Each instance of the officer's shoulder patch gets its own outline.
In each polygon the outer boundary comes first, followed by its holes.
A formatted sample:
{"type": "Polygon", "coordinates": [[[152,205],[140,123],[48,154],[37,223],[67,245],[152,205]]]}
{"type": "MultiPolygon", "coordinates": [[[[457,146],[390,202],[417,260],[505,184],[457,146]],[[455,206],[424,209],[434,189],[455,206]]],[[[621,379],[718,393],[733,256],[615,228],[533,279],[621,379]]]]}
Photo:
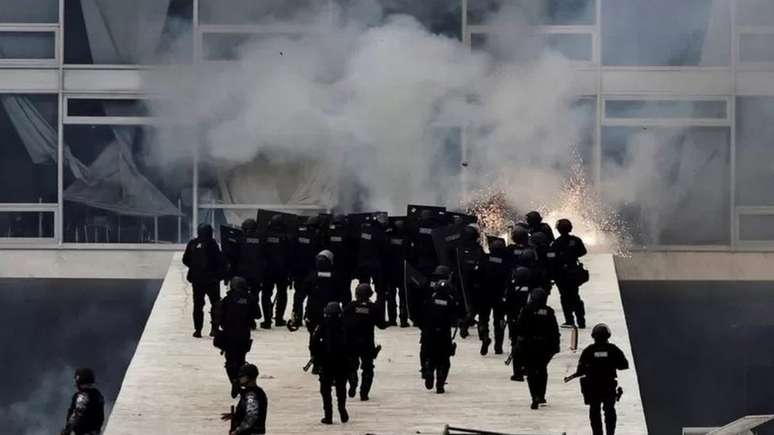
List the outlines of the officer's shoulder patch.
{"type": "Polygon", "coordinates": [[[554,258],[556,257],[556,253],[554,252],[549,252],[546,254],[547,258],[554,258]]]}
{"type": "Polygon", "coordinates": [[[300,243],[305,244],[310,244],[311,240],[308,238],[303,237],[299,237],[298,240],[300,243]]]}
{"type": "Polygon", "coordinates": [[[402,245],[403,243],[403,239],[399,238],[395,238],[391,239],[391,244],[396,245],[402,245]]]}
{"type": "Polygon", "coordinates": [[[236,300],[236,302],[237,304],[244,305],[248,303],[248,299],[244,298],[240,298],[236,300]]]}
{"type": "Polygon", "coordinates": [[[370,309],[367,307],[356,307],[355,309],[355,313],[360,314],[366,314],[366,315],[370,314],[370,309]]]}
{"type": "Polygon", "coordinates": [[[530,287],[526,286],[523,286],[519,288],[520,293],[521,292],[525,292],[525,293],[530,291],[530,287]]]}
{"type": "Polygon", "coordinates": [[[606,351],[596,351],[598,352],[594,352],[594,357],[597,358],[604,358],[608,357],[608,352],[606,351]]]}
{"type": "Polygon", "coordinates": [[[330,272],[319,271],[317,275],[318,275],[318,277],[326,278],[330,278],[332,277],[332,273],[330,272]]]}
{"type": "Polygon", "coordinates": [[[544,316],[548,315],[548,310],[546,309],[540,309],[535,312],[539,315],[544,316]]]}
{"type": "Polygon", "coordinates": [[[432,229],[430,228],[419,228],[419,233],[422,234],[432,234],[432,229]]]}
{"type": "Polygon", "coordinates": [[[503,260],[502,258],[498,257],[490,257],[489,260],[493,263],[502,264],[503,260]]]}
{"type": "Polygon", "coordinates": [[[330,239],[331,242],[341,242],[343,241],[342,237],[338,236],[331,236],[330,239]]]}
{"type": "Polygon", "coordinates": [[[361,238],[367,240],[372,240],[372,235],[369,233],[361,233],[361,238]]]}
{"type": "Polygon", "coordinates": [[[446,306],[448,305],[448,301],[444,299],[434,299],[434,304],[437,305],[442,306],[446,306]]]}
{"type": "Polygon", "coordinates": [[[251,244],[260,244],[260,239],[250,237],[252,238],[247,238],[245,239],[246,243],[251,244]]]}
{"type": "Polygon", "coordinates": [[[279,238],[275,237],[270,237],[267,239],[269,243],[273,243],[274,244],[279,243],[279,238]]]}

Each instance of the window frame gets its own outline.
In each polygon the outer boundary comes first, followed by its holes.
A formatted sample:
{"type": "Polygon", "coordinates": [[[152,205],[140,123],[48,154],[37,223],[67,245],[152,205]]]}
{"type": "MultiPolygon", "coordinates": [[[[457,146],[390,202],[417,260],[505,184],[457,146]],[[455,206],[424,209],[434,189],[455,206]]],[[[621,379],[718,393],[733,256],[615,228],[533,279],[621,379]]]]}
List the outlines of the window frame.
{"type": "Polygon", "coordinates": [[[51,58],[38,59],[32,58],[0,58],[0,67],[34,67],[39,68],[44,67],[55,68],[59,67],[61,61],[59,48],[60,44],[61,33],[59,24],[46,24],[24,23],[4,24],[0,22],[0,33],[52,33],[54,37],[53,39],[54,45],[54,56],[51,58]]]}

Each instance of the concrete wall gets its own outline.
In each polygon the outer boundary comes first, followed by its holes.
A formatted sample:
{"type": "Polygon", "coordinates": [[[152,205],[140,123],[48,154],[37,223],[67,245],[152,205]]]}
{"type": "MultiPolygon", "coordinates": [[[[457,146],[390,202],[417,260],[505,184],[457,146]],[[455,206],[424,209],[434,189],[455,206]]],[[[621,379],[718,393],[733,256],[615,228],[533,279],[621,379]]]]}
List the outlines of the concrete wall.
{"type": "Polygon", "coordinates": [[[0,278],[75,278],[86,279],[90,278],[111,279],[163,279],[169,267],[174,251],[154,249],[138,249],[134,250],[118,249],[64,249],[0,249],[0,278]]]}
{"type": "Polygon", "coordinates": [[[634,252],[628,257],[616,257],[615,262],[619,281],[646,280],[701,281],[774,281],[774,252],[728,252],[686,251],[644,251],[634,252]]]}

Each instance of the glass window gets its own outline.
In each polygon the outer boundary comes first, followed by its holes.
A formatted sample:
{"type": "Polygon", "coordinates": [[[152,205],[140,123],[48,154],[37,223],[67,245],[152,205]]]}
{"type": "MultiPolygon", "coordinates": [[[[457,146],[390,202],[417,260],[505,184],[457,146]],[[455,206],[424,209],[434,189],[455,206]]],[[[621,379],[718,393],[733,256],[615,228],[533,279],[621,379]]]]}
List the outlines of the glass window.
{"type": "Polygon", "coordinates": [[[595,21],[595,0],[469,0],[468,9],[468,23],[473,25],[484,24],[488,16],[495,15],[502,10],[507,9],[516,11],[528,21],[533,24],[550,25],[593,25],[595,21]]]}
{"type": "Polygon", "coordinates": [[[72,64],[145,64],[186,63],[192,60],[192,17],[193,7],[192,0],[175,0],[165,1],[149,0],[85,2],[81,0],[66,0],[65,5],[65,33],[64,37],[65,63],[72,64]]]}
{"type": "Polygon", "coordinates": [[[58,202],[57,187],[57,121],[58,111],[57,97],[53,95],[0,94],[0,187],[0,203],[54,203],[58,202]]]}
{"type": "Polygon", "coordinates": [[[754,26],[770,26],[774,25],[774,3],[770,0],[736,0],[737,8],[737,23],[741,25],[754,26]]]}
{"type": "Polygon", "coordinates": [[[741,215],[739,218],[739,239],[742,241],[774,241],[774,215],[741,215]]]}
{"type": "Polygon", "coordinates": [[[59,15],[59,0],[3,0],[0,4],[0,23],[57,23],[59,15]]]}
{"type": "Polygon", "coordinates": [[[233,0],[199,0],[199,20],[201,24],[228,25],[267,24],[292,21],[297,22],[311,22],[325,10],[325,1],[305,0],[267,0],[255,1],[233,0]]]}
{"type": "Polygon", "coordinates": [[[56,56],[55,32],[22,32],[0,31],[0,60],[17,59],[54,59],[56,56]]]}
{"type": "Polygon", "coordinates": [[[601,177],[605,193],[612,202],[620,205],[620,211],[637,242],[644,244],[681,245],[728,244],[730,240],[730,211],[729,196],[730,174],[730,129],[725,127],[659,128],[624,127],[605,127],[602,131],[602,160],[601,177]]]}
{"type": "Polygon", "coordinates": [[[740,62],[765,63],[769,63],[774,62],[774,33],[769,34],[741,34],[739,38],[740,43],[739,50],[739,56],[740,62]]]}
{"type": "Polygon", "coordinates": [[[6,212],[2,211],[0,214],[0,240],[8,238],[54,238],[54,212],[6,212]]]}
{"type": "Polygon", "coordinates": [[[508,61],[521,61],[528,60],[531,56],[538,55],[546,50],[551,50],[559,53],[571,60],[589,62],[593,60],[593,47],[592,34],[533,34],[524,39],[524,35],[519,36],[520,40],[514,43],[512,37],[500,34],[472,33],[471,38],[471,48],[477,50],[485,50],[499,60],[508,61]]]}
{"type": "Polygon", "coordinates": [[[208,32],[203,34],[202,43],[203,56],[205,60],[217,61],[236,60],[241,57],[241,50],[244,45],[261,43],[261,41],[271,40],[275,44],[278,51],[282,51],[283,43],[302,37],[298,34],[288,33],[210,33],[208,32]]]}
{"type": "Polygon", "coordinates": [[[724,2],[709,0],[683,0],[679,1],[667,0],[617,0],[602,2],[602,59],[604,65],[619,66],[724,66],[729,64],[730,50],[730,19],[728,7],[724,2]]]}
{"type": "Polygon", "coordinates": [[[772,140],[774,136],[774,97],[737,97],[736,116],[737,116],[736,133],[737,137],[736,146],[736,204],[742,206],[774,206],[774,144],[772,140]]]}
{"type": "Polygon", "coordinates": [[[91,125],[65,125],[64,140],[84,169],[78,173],[68,168],[64,175],[64,242],[109,243],[184,243],[191,235],[192,187],[192,163],[189,146],[193,143],[187,129],[175,127],[115,126],[91,125]]]}
{"type": "Polygon", "coordinates": [[[148,109],[144,100],[136,99],[108,99],[86,98],[68,98],[67,103],[67,115],[71,117],[92,117],[115,116],[141,117],[148,116],[148,109]]]}
{"type": "Polygon", "coordinates": [[[669,100],[605,100],[605,113],[607,118],[648,118],[652,119],[675,118],[692,118],[725,119],[727,115],[725,101],[691,101],[669,100]]]}

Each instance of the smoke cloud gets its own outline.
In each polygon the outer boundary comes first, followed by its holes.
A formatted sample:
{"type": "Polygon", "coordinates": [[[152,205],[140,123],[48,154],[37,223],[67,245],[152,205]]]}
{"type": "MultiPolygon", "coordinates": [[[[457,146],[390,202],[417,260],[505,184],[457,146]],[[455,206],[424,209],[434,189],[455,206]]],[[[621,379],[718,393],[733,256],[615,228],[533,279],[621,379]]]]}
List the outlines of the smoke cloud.
{"type": "MultiPolygon", "coordinates": [[[[151,84],[176,97],[156,111],[193,122],[199,135],[198,141],[167,139],[150,154],[155,161],[169,161],[191,153],[191,145],[198,142],[201,160],[216,189],[199,193],[225,202],[260,203],[319,201],[328,207],[378,209],[401,215],[407,202],[433,202],[456,208],[482,191],[501,190],[516,210],[562,208],[556,202],[568,179],[568,168],[580,157],[584,168],[591,167],[595,104],[581,104],[575,81],[577,64],[549,44],[533,25],[543,11],[522,7],[527,3],[471,2],[476,17],[497,31],[497,35],[472,40],[478,50],[469,50],[460,40],[460,11],[457,2],[436,1],[416,2],[395,0],[339,1],[332,10],[315,2],[247,2],[232,0],[233,8],[215,8],[202,14],[217,22],[259,22],[266,31],[245,39],[235,48],[205,41],[201,50],[214,61],[197,64],[151,84]]],[[[611,127],[602,130],[602,183],[597,187],[611,206],[622,212],[639,242],[683,244],[729,242],[729,129],[611,127]],[[691,226],[690,234],[676,229],[691,226]]],[[[728,19],[712,1],[678,8],[668,21],[680,24],[682,15],[693,17],[687,26],[671,25],[664,34],[636,37],[624,30],[653,15],[632,13],[651,6],[628,0],[603,9],[603,58],[606,65],[638,64],[716,66],[728,59],[728,19]]],[[[563,13],[581,24],[593,24],[593,2],[577,1],[563,13]]]]}

